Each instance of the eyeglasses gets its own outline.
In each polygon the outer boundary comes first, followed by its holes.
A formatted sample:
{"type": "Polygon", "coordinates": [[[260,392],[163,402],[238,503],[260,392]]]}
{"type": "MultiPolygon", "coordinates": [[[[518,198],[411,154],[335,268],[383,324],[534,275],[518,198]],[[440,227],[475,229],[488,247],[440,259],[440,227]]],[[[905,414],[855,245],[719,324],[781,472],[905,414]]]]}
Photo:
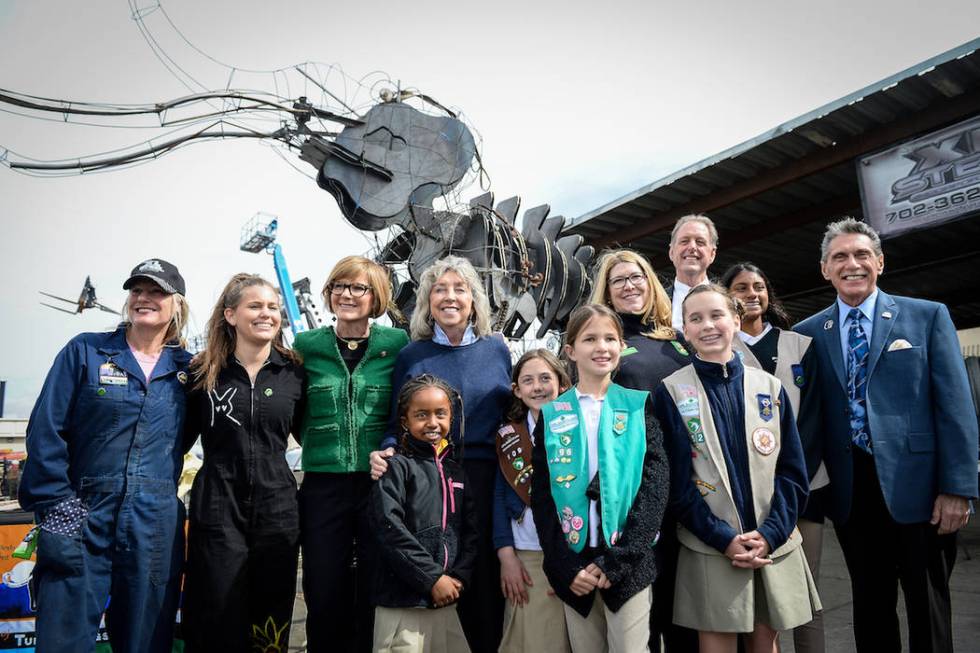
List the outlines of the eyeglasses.
{"type": "Polygon", "coordinates": [[[361,297],[371,291],[371,287],[357,283],[332,283],[329,287],[331,294],[337,296],[343,295],[345,291],[348,291],[352,297],[361,297]]]}
{"type": "Polygon", "coordinates": [[[622,289],[625,285],[627,281],[634,286],[637,287],[645,286],[647,282],[646,277],[642,274],[636,273],[626,277],[616,277],[609,280],[609,286],[613,289],[622,289]]]}

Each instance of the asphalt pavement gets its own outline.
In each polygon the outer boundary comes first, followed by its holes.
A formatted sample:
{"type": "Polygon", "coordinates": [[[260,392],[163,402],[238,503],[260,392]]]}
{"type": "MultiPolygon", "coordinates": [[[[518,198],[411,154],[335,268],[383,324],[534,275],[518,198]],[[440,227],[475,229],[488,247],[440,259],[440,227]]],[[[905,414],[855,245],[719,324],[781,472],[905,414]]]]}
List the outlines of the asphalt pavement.
{"type": "MultiPolygon", "coordinates": [[[[954,650],[965,653],[980,650],[980,518],[975,517],[959,535],[959,552],[951,582],[953,611],[954,650]]],[[[824,609],[825,633],[828,653],[848,653],[854,651],[851,598],[849,576],[833,529],[829,524],[824,531],[823,559],[820,577],[820,594],[824,609]]],[[[289,651],[300,653],[306,651],[305,644],[306,609],[299,579],[289,651]]],[[[783,633],[779,639],[782,653],[794,653],[791,633],[783,633]]],[[[902,625],[903,644],[907,638],[905,610],[899,593],[899,612],[902,625]]]]}

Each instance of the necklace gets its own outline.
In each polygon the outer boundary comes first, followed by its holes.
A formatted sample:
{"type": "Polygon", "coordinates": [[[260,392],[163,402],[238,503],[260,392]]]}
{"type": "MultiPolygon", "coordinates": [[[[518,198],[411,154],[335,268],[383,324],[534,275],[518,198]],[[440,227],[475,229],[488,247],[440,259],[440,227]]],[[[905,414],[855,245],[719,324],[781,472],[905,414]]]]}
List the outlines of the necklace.
{"type": "Polygon", "coordinates": [[[352,351],[357,350],[360,344],[367,340],[367,337],[355,338],[347,339],[342,337],[336,334],[337,339],[345,343],[348,349],[352,351]]]}

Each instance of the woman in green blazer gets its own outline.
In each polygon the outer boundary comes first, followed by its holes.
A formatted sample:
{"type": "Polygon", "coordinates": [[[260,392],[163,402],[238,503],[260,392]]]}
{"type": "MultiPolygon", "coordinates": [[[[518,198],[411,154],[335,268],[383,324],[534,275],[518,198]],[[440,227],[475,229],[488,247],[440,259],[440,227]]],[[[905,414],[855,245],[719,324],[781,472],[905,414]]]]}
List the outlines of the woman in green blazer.
{"type": "Polygon", "coordinates": [[[340,259],[330,274],[321,294],[336,319],[336,325],[298,334],[293,347],[302,354],[307,374],[307,404],[301,427],[303,481],[299,492],[304,593],[308,611],[307,624],[308,650],[312,653],[331,650],[370,651],[373,635],[373,610],[368,599],[375,557],[370,550],[375,537],[369,532],[366,504],[372,482],[369,475],[369,452],[377,450],[389,418],[392,371],[397,353],[409,342],[406,331],[369,323],[386,312],[391,304],[392,291],[387,269],[360,255],[340,259]]]}

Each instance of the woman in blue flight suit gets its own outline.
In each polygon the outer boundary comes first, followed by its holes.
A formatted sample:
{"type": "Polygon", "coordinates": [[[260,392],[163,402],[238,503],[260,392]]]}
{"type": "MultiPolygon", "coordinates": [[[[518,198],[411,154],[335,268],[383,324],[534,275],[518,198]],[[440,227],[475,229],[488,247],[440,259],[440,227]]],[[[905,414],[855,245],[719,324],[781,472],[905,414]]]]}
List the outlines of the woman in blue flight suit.
{"type": "Polygon", "coordinates": [[[190,356],[182,347],[181,333],[187,318],[184,280],[172,263],[152,258],[136,266],[122,288],[130,290],[122,324],[112,333],[84,333],[72,339],[56,358],[32,412],[27,432],[28,457],[19,491],[20,506],[37,514],[37,561],[33,579],[37,604],[37,652],[80,652],[93,651],[103,609],[114,653],[138,653],[170,651],[183,555],[183,507],[175,493],[182,460],[180,438],[185,416],[185,387],[190,356]]]}

